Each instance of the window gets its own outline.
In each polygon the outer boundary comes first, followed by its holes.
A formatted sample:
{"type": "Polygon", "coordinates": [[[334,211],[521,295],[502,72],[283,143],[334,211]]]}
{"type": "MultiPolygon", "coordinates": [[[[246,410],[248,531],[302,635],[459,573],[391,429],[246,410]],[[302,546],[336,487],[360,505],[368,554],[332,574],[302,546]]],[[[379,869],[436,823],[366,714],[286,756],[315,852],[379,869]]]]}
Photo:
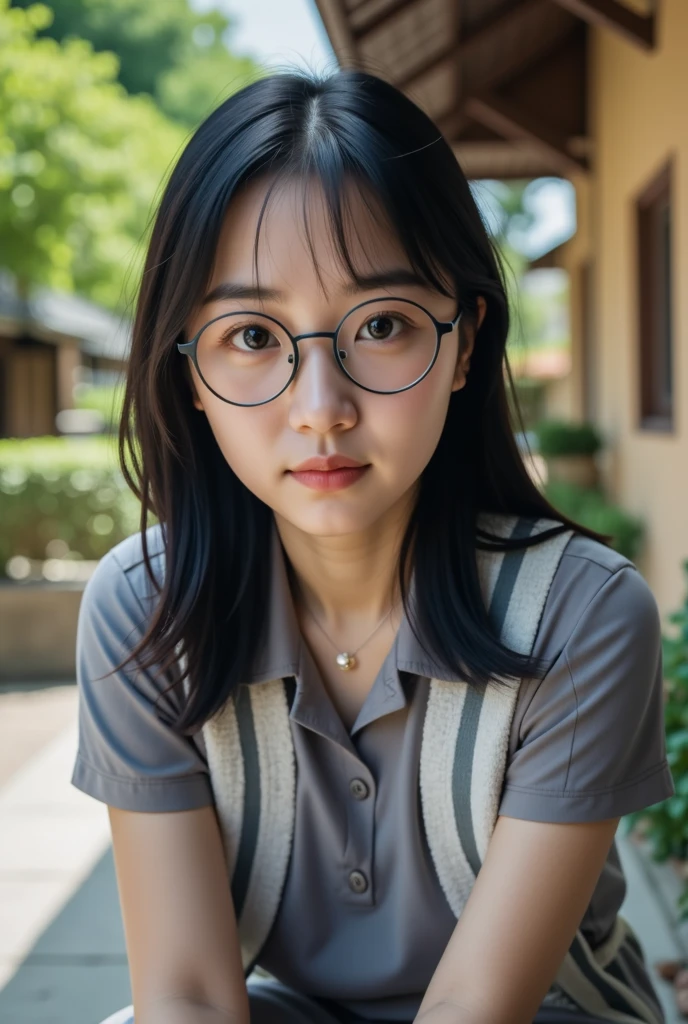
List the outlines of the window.
{"type": "Polygon", "coordinates": [[[589,421],[596,421],[598,413],[596,347],[594,341],[594,325],[593,321],[594,299],[593,293],[594,281],[594,267],[592,261],[588,259],[581,266],[579,272],[581,349],[583,407],[585,419],[589,421]]]}
{"type": "Polygon", "coordinates": [[[671,164],[668,164],[643,192],[637,201],[637,233],[639,280],[639,347],[640,427],[652,430],[672,430],[673,423],[672,288],[672,219],[671,164]]]}

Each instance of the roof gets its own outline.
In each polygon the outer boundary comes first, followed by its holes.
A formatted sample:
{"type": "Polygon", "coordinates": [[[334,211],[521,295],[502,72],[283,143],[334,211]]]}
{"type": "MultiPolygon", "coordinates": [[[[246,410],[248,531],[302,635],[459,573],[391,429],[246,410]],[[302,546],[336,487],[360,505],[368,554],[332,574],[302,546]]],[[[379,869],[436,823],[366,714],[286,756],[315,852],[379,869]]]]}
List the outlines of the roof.
{"type": "Polygon", "coordinates": [[[568,176],[587,171],[592,154],[586,104],[588,35],[591,25],[621,34],[630,44],[652,49],[656,35],[652,0],[633,0],[633,9],[623,0],[315,0],[340,65],[362,67],[387,79],[405,92],[432,117],[455,150],[467,178],[519,178],[551,175],[568,176]]]}
{"type": "Polygon", "coordinates": [[[114,314],[100,306],[76,295],[56,291],[40,286],[31,287],[27,300],[19,296],[13,276],[8,271],[0,271],[0,334],[15,337],[26,334],[38,340],[56,344],[76,341],[82,351],[92,356],[120,361],[127,359],[130,344],[131,324],[126,318],[114,314]]]}

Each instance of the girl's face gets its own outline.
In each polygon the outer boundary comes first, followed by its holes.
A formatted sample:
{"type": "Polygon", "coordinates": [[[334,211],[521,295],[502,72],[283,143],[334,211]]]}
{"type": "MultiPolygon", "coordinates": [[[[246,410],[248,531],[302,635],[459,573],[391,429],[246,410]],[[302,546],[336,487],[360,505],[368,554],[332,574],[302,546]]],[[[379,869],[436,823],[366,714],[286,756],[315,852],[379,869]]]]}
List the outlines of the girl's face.
{"type": "MultiPolygon", "coordinates": [[[[300,363],[296,377],[283,393],[265,405],[242,407],[227,404],[209,390],[192,367],[195,407],[205,414],[226,461],[245,485],[281,518],[307,534],[324,537],[360,533],[409,504],[419,478],[435,450],[444,425],[451,393],[464,387],[474,341],[470,327],[464,324],[465,348],[459,355],[458,327],[442,338],[438,358],[430,373],[415,388],[395,394],[376,394],[364,390],[348,379],[335,362],[330,338],[316,337],[298,341],[300,363]],[[296,472],[305,461],[335,455],[346,457],[362,468],[296,472]]],[[[292,334],[334,330],[342,317],[358,303],[379,297],[394,296],[415,300],[442,322],[456,318],[458,302],[420,283],[378,284],[359,290],[342,267],[333,249],[322,193],[316,187],[308,190],[310,232],[322,285],[318,280],[303,228],[303,187],[296,182],[274,192],[262,224],[257,275],[264,293],[263,302],[253,297],[211,300],[198,308],[187,325],[189,338],[211,319],[229,311],[257,310],[278,319],[292,334]]],[[[258,217],[267,187],[265,180],[252,184],[231,202],[222,228],[208,294],[224,283],[255,288],[253,257],[258,217]]],[[[372,214],[360,193],[350,189],[348,244],[354,266],[365,276],[412,270],[393,230],[372,214]]],[[[486,305],[480,298],[478,327],[486,305]]],[[[364,316],[374,314],[377,306],[370,306],[364,316]]]]}

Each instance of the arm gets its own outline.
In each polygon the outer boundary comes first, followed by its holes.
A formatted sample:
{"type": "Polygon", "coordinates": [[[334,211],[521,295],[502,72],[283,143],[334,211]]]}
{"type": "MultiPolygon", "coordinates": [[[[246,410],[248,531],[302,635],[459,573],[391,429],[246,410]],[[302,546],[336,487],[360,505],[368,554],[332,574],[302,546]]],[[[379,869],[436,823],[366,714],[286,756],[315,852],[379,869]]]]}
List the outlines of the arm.
{"type": "Polygon", "coordinates": [[[616,831],[619,818],[575,824],[542,823],[500,816],[489,844],[487,855],[459,920],[427,990],[415,1021],[422,1024],[530,1024],[563,960],[590,901],[616,831]]]}
{"type": "Polygon", "coordinates": [[[194,810],[164,813],[142,813],[109,807],[118,888],[125,932],[136,1024],[249,1024],[249,1010],[235,917],[220,835],[214,808],[207,806],[194,810]]]}

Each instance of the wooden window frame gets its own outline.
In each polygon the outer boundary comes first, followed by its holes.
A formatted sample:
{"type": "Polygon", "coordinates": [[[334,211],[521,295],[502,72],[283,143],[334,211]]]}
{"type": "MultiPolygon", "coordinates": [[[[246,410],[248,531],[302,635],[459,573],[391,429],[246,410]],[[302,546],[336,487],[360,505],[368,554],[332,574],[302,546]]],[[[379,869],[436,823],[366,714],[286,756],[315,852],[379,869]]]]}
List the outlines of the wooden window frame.
{"type": "Polygon", "coordinates": [[[673,173],[673,165],[671,159],[637,197],[635,205],[638,284],[638,369],[639,377],[638,398],[639,406],[638,427],[645,431],[671,432],[674,428],[674,308],[673,173]]]}

